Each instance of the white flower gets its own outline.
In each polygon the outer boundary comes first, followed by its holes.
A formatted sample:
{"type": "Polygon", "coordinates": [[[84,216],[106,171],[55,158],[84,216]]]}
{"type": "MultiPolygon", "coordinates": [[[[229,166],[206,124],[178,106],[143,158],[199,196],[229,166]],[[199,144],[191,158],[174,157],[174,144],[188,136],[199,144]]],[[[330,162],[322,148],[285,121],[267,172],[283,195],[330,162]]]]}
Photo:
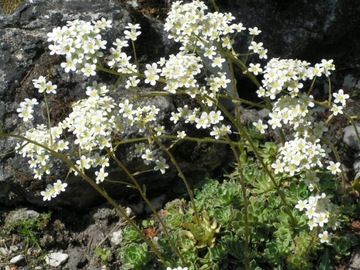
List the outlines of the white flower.
{"type": "Polygon", "coordinates": [[[179,139],[183,139],[187,136],[186,135],[185,131],[177,131],[177,136],[179,139]]]}
{"type": "Polygon", "coordinates": [[[253,28],[248,28],[249,32],[249,34],[254,36],[259,35],[262,31],[257,28],[259,27],[255,27],[253,28]]]}
{"type": "Polygon", "coordinates": [[[222,65],[225,61],[225,59],[220,56],[216,57],[215,57],[212,62],[211,66],[214,67],[222,68],[222,65]]]}
{"type": "Polygon", "coordinates": [[[180,117],[178,113],[172,112],[171,114],[170,121],[171,121],[175,124],[179,121],[180,117]]]}
{"type": "Polygon", "coordinates": [[[23,121],[26,122],[34,118],[33,117],[32,112],[33,114],[33,107],[38,104],[38,102],[34,97],[33,99],[25,98],[25,100],[24,101],[20,103],[20,108],[17,109],[18,115],[21,118],[23,118],[23,121]]]}
{"type": "Polygon", "coordinates": [[[274,170],[275,175],[276,174],[285,172],[284,171],[285,163],[282,161],[278,159],[277,158],[276,162],[271,165],[274,170]]]}
{"type": "Polygon", "coordinates": [[[227,125],[228,126],[222,125],[220,127],[218,126],[214,126],[212,132],[211,130],[210,135],[215,137],[215,139],[220,139],[218,138],[228,135],[226,134],[231,134],[231,126],[227,125]]]}
{"type": "Polygon", "coordinates": [[[144,154],[141,155],[141,157],[144,161],[144,162],[146,165],[151,164],[149,163],[155,160],[156,151],[153,151],[149,149],[146,149],[144,154]]]}
{"type": "MultiPolygon", "coordinates": [[[[46,88],[45,90],[47,94],[56,94],[57,85],[53,85],[51,81],[50,81],[46,83],[46,88]]],[[[41,93],[40,90],[39,88],[39,92],[41,93]]]]}
{"type": "Polygon", "coordinates": [[[163,174],[165,174],[165,170],[169,168],[169,166],[170,165],[166,164],[166,160],[164,158],[160,158],[155,161],[156,166],[154,168],[155,171],[161,170],[159,171],[163,174]]]}
{"type": "Polygon", "coordinates": [[[268,125],[264,124],[263,124],[262,120],[258,120],[258,122],[253,122],[253,124],[258,131],[262,134],[265,134],[265,132],[268,127],[268,125]]]}
{"type": "Polygon", "coordinates": [[[317,226],[316,222],[312,219],[310,219],[307,224],[309,225],[310,230],[313,230],[314,227],[318,227],[317,226]]]}
{"type": "Polygon", "coordinates": [[[251,63],[249,65],[248,71],[249,71],[255,75],[259,75],[258,74],[263,72],[262,68],[261,68],[259,63],[255,64],[251,63]]]}
{"type": "Polygon", "coordinates": [[[296,208],[300,211],[301,211],[305,208],[307,204],[307,200],[299,200],[295,207],[296,208]]]}
{"type": "Polygon", "coordinates": [[[84,67],[81,70],[82,73],[87,77],[91,76],[95,76],[96,74],[96,66],[95,64],[85,63],[84,67]]]}
{"type": "Polygon", "coordinates": [[[124,32],[126,40],[127,39],[131,39],[129,40],[136,41],[137,39],[137,35],[138,37],[141,33],[142,32],[136,30],[139,30],[141,28],[139,24],[133,24],[129,23],[125,28],[130,30],[125,30],[124,32]]]}
{"type": "Polygon", "coordinates": [[[342,114],[343,112],[343,107],[341,104],[340,106],[335,104],[333,104],[330,110],[333,112],[334,116],[339,115],[337,114],[342,114]]]}
{"type": "Polygon", "coordinates": [[[66,183],[62,183],[62,181],[60,180],[56,180],[58,181],[54,183],[54,188],[58,193],[63,192],[64,192],[66,187],[67,187],[68,184],[66,183]]]}
{"type": "Polygon", "coordinates": [[[261,42],[258,43],[254,41],[252,41],[250,46],[248,47],[250,51],[253,51],[255,53],[259,53],[264,50],[263,45],[263,43],[261,42]]]}
{"type": "Polygon", "coordinates": [[[72,58],[68,57],[67,56],[67,61],[62,63],[61,62],[61,67],[65,69],[63,70],[67,73],[71,71],[76,71],[76,63],[72,58]]]}
{"type": "Polygon", "coordinates": [[[327,168],[332,174],[336,175],[336,174],[341,172],[340,168],[340,164],[339,162],[335,163],[332,160],[331,162],[330,160],[329,165],[327,168]]]}
{"type": "Polygon", "coordinates": [[[165,126],[158,126],[153,129],[156,131],[156,135],[159,136],[163,134],[165,130],[165,126]]]}
{"type": "Polygon", "coordinates": [[[206,112],[202,112],[201,116],[195,118],[196,126],[197,129],[205,129],[210,126],[209,118],[207,113],[206,112]]]}
{"type": "Polygon", "coordinates": [[[328,233],[328,231],[324,231],[324,232],[319,234],[318,236],[320,240],[321,243],[329,243],[331,238],[331,234],[328,233]]]}
{"type": "Polygon", "coordinates": [[[211,111],[208,116],[209,121],[210,119],[211,124],[216,124],[222,121],[225,118],[221,115],[221,111],[219,109],[218,111],[214,112],[216,111],[211,111]]]}
{"type": "Polygon", "coordinates": [[[319,226],[322,227],[324,226],[324,224],[328,223],[328,216],[324,213],[319,213],[315,216],[314,220],[317,224],[318,223],[319,226]]]}
{"type": "Polygon", "coordinates": [[[343,108],[346,104],[346,100],[350,97],[349,96],[348,94],[344,94],[344,92],[341,88],[338,92],[339,93],[333,93],[333,97],[335,98],[334,101],[336,103],[341,103],[341,104],[343,108]]]}
{"type": "Polygon", "coordinates": [[[105,168],[103,166],[100,170],[95,172],[96,178],[96,183],[98,184],[104,181],[105,179],[108,175],[108,174],[109,173],[105,172],[105,168]]]}
{"type": "Polygon", "coordinates": [[[43,195],[43,201],[50,201],[52,197],[52,193],[51,190],[47,189],[45,191],[41,191],[40,193],[42,197],[43,195]]]}
{"type": "Polygon", "coordinates": [[[21,107],[17,109],[18,115],[21,118],[23,118],[23,121],[26,122],[32,119],[33,119],[33,114],[32,116],[33,111],[32,107],[28,106],[26,107],[21,107]]]}
{"type": "Polygon", "coordinates": [[[148,83],[154,86],[155,85],[157,80],[159,79],[159,75],[157,73],[161,71],[161,70],[157,68],[157,64],[156,63],[152,63],[152,65],[148,64],[146,66],[146,70],[144,71],[145,77],[146,75],[145,83],[148,83]]]}

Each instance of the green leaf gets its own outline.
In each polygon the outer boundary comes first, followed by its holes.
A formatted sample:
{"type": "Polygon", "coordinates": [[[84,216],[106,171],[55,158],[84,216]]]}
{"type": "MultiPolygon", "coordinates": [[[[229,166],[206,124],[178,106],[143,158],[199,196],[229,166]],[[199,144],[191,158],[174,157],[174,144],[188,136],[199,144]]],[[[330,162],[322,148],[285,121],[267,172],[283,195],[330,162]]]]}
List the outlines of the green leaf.
{"type": "Polygon", "coordinates": [[[319,270],[330,270],[335,269],[332,266],[331,260],[330,259],[329,250],[330,249],[326,248],[321,258],[321,261],[319,265],[319,270]]]}

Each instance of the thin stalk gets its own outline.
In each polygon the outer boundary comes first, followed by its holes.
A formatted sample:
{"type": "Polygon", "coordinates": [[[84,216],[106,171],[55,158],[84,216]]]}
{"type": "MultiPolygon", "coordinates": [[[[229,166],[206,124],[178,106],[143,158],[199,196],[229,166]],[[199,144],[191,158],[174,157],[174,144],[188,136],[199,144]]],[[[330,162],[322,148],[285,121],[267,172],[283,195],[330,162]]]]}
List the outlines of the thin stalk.
{"type": "MultiPolygon", "coordinates": [[[[339,154],[336,148],[330,141],[325,138],[321,138],[321,142],[322,141],[328,145],[330,145],[329,146],[333,152],[338,163],[339,162],[341,164],[341,159],[339,154]]],[[[347,189],[346,188],[346,175],[342,167],[343,166],[340,166],[341,175],[342,181],[343,190],[347,189]]]]}
{"type": "MultiPolygon", "coordinates": [[[[218,140],[208,137],[210,138],[201,138],[186,136],[183,140],[191,141],[201,143],[212,143],[223,144],[227,144],[229,143],[225,140],[218,140]]],[[[137,138],[124,140],[114,143],[114,149],[116,149],[121,145],[137,142],[148,141],[149,139],[145,137],[141,137],[143,138],[137,138]]],[[[179,140],[179,138],[177,136],[173,135],[161,135],[157,137],[160,139],[164,139],[179,140]]]]}
{"type": "Polygon", "coordinates": [[[50,142],[52,146],[53,142],[51,131],[51,125],[50,112],[47,99],[46,91],[44,91],[44,100],[46,108],[47,115],[48,125],[50,141],[50,142]]]}
{"type": "Polygon", "coordinates": [[[136,188],[139,192],[141,196],[147,204],[161,225],[164,232],[172,248],[185,266],[185,261],[180,252],[171,240],[171,238],[166,226],[162,219],[159,215],[157,211],[154,207],[153,205],[148,199],[146,195],[143,191],[143,190],[136,180],[133,175],[127,168],[112,152],[108,150],[108,154],[127,175],[131,180],[134,184],[136,188]]]}
{"type": "Polygon", "coordinates": [[[78,173],[80,176],[114,207],[121,215],[140,236],[151,248],[156,255],[163,264],[166,265],[166,261],[162,256],[159,250],[152,241],[147,238],[145,234],[141,231],[132,219],[126,214],[126,210],[108,195],[106,191],[104,190],[89,177],[76,167],[70,159],[68,159],[66,155],[57,152],[45,145],[39,143],[35,141],[19,135],[10,134],[4,133],[0,133],[0,137],[14,138],[19,139],[38,146],[48,151],[51,156],[58,158],[68,165],[70,169],[78,173]]]}
{"type": "Polygon", "coordinates": [[[263,160],[258,150],[253,141],[246,131],[244,129],[242,125],[240,120],[236,121],[232,115],[232,114],[227,111],[221,104],[217,104],[221,110],[229,119],[236,127],[240,135],[241,136],[242,136],[247,140],[250,145],[252,150],[253,150],[255,155],[258,160],[273,184],[275,186],[276,190],[282,201],[286,210],[286,212],[290,218],[293,225],[297,223],[295,218],[293,216],[285,196],[281,190],[279,185],[277,183],[273,175],[270,171],[268,167],[263,160]]]}
{"type": "MultiPolygon", "coordinates": [[[[227,51],[223,49],[221,49],[220,52],[225,56],[233,63],[239,67],[240,67],[242,71],[246,71],[247,70],[247,66],[239,59],[232,54],[232,53],[227,51]]],[[[259,81],[257,79],[252,73],[248,72],[246,74],[254,84],[258,87],[262,86],[261,85],[259,81]]]]}
{"type": "MultiPolygon", "coordinates": [[[[197,224],[200,225],[200,221],[198,211],[197,211],[194,197],[193,193],[190,187],[186,178],[176,160],[169,150],[166,148],[154,134],[152,134],[152,136],[154,140],[160,147],[169,157],[172,163],[175,167],[178,172],[179,177],[180,177],[185,185],[194,209],[194,213],[196,221],[197,224]]],[[[149,129],[151,133],[152,133],[152,130],[149,129]]]]}
{"type": "MultiPolygon", "coordinates": [[[[146,78],[145,74],[141,73],[141,72],[123,73],[118,72],[104,67],[99,65],[97,65],[96,69],[100,71],[101,71],[117,76],[122,76],[126,77],[137,76],[142,78],[146,78]]],[[[166,80],[162,78],[160,78],[156,81],[162,83],[166,83],[166,80]]]]}
{"type": "Polygon", "coordinates": [[[232,150],[236,160],[237,160],[238,171],[240,175],[240,183],[242,192],[243,200],[244,217],[245,227],[245,245],[244,249],[245,265],[245,269],[248,270],[250,269],[249,247],[249,233],[248,212],[248,201],[247,197],[246,190],[245,178],[243,174],[243,170],[240,158],[237,151],[236,146],[232,140],[227,136],[227,139],[232,150]]]}
{"type": "Polygon", "coordinates": [[[138,73],[140,72],[138,59],[137,56],[135,45],[134,41],[133,40],[131,41],[132,45],[133,52],[134,54],[134,58],[136,65],[138,73]]]}
{"type": "Polygon", "coordinates": [[[211,0],[211,2],[215,10],[215,11],[219,11],[219,7],[217,5],[215,0],[211,0]]]}

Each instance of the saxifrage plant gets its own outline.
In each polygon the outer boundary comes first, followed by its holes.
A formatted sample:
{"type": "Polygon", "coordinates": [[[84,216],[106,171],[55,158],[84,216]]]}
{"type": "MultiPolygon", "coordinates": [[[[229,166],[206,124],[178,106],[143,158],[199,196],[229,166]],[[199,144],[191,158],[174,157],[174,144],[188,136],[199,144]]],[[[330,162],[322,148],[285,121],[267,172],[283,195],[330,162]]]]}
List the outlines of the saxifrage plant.
{"type": "MultiPolygon", "coordinates": [[[[136,40],[141,33],[139,24],[128,24],[122,38],[118,38],[109,47],[101,33],[112,27],[111,21],[104,18],[93,22],[75,20],[53,30],[48,36],[50,53],[62,56],[64,60],[60,65],[67,73],[75,72],[90,80],[100,71],[118,77],[118,82],[125,80],[124,91],[134,91],[133,99],[116,100],[113,94],[118,88],[94,81],[85,90],[87,97],[74,103],[70,114],[60,122],[51,121],[47,97],[61,90],[44,76],[34,80],[34,85],[44,97],[41,101],[30,97],[20,104],[19,115],[25,122],[28,131],[19,135],[2,133],[1,136],[20,139],[16,151],[29,160],[29,165],[38,181],[50,174],[56,158],[69,165],[69,172],[81,177],[114,206],[144,242],[124,245],[122,255],[125,267],[134,269],[145,266],[149,259],[147,248],[167,267],[180,265],[195,269],[215,269],[223,264],[233,264],[244,269],[260,269],[266,265],[280,269],[310,268],[314,252],[337,241],[336,229],[340,227],[341,215],[346,195],[346,174],[342,170],[339,156],[334,146],[324,135],[335,116],[342,114],[349,96],[342,90],[332,93],[330,88],[328,99],[317,101],[312,94],[317,78],[330,76],[335,67],[332,60],[324,60],[314,65],[304,61],[293,59],[268,58],[264,44],[255,40],[261,31],[256,27],[246,29],[242,23],[232,23],[235,19],[231,13],[210,12],[203,2],[197,0],[190,3],[173,2],[164,26],[170,37],[180,44],[179,53],[161,58],[158,62],[139,64],[136,52],[136,40]],[[195,195],[171,149],[181,140],[228,145],[234,155],[235,167],[230,182],[221,185],[222,193],[215,193],[210,204],[208,195],[195,195]],[[191,201],[180,214],[171,208],[165,219],[158,213],[147,198],[145,189],[135,179],[139,173],[126,167],[115,152],[121,144],[136,142],[136,156],[153,170],[165,174],[170,166],[176,169],[186,188],[191,201]],[[108,179],[110,160],[124,171],[145,202],[149,205],[162,232],[161,241],[155,242],[144,234],[122,207],[101,188],[100,184],[108,179]],[[169,118],[172,127],[154,124],[160,109],[153,105],[143,105],[144,99],[158,95],[179,95],[188,97],[192,102],[176,109],[169,118]],[[276,135],[276,143],[261,141],[252,128],[246,128],[241,120],[240,104],[269,109],[268,116],[252,124],[261,135],[270,130],[276,135]],[[259,103],[242,99],[237,95],[236,78],[238,69],[258,87],[257,94],[263,101],[259,103]],[[46,124],[36,125],[32,124],[34,107],[43,102],[47,108],[48,120],[46,124]],[[185,130],[176,130],[180,122],[208,132],[207,136],[189,137],[185,130]],[[241,54],[233,49],[234,40],[242,35],[249,39],[249,46],[241,54]],[[125,125],[135,126],[138,130],[138,138],[124,139],[125,125]],[[335,189],[326,189],[325,182],[334,181],[331,176],[339,176],[341,180],[335,189]],[[315,109],[321,105],[328,113],[328,117],[322,120],[315,109]],[[157,88],[143,93],[138,91],[142,83],[157,88]],[[89,169],[95,170],[95,179],[90,178],[89,169]],[[176,256],[176,260],[169,258],[169,249],[176,256]],[[336,158],[336,163],[330,157],[331,150],[336,158]],[[131,48],[133,53],[127,53],[127,48],[131,48]]],[[[41,193],[44,201],[51,200],[66,190],[67,184],[65,178],[50,184],[41,193]]],[[[325,247],[326,257],[330,251],[325,247]]]]}

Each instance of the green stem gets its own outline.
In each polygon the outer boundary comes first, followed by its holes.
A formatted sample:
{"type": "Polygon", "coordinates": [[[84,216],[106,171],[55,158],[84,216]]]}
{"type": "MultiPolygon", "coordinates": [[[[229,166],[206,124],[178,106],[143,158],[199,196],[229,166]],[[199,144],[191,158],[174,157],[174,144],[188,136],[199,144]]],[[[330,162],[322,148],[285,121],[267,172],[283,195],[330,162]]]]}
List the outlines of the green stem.
{"type": "Polygon", "coordinates": [[[134,57],[138,73],[140,73],[139,64],[137,57],[137,55],[134,41],[132,39],[131,44],[132,42],[132,47],[134,55],[134,57]]]}
{"type": "Polygon", "coordinates": [[[157,211],[149,200],[141,187],[133,175],[127,168],[112,152],[108,150],[108,154],[127,175],[131,180],[135,186],[135,187],[139,192],[141,196],[149,207],[161,225],[164,232],[172,248],[185,266],[185,261],[181,254],[172,241],[170,235],[166,226],[162,219],[159,215],[157,211]]]}
{"type": "MultiPolygon", "coordinates": [[[[229,143],[225,140],[218,140],[208,137],[210,138],[201,138],[186,136],[183,140],[191,141],[199,143],[212,143],[223,144],[227,144],[229,143]]],[[[140,137],[142,138],[137,138],[124,140],[120,141],[114,143],[114,149],[116,149],[121,145],[127,144],[130,143],[134,143],[138,142],[147,141],[150,139],[146,137],[140,137]]],[[[179,138],[177,136],[173,135],[159,135],[161,136],[156,136],[160,139],[164,139],[179,140],[179,138]]]]}
{"type": "Polygon", "coordinates": [[[297,223],[296,220],[293,215],[292,212],[289,207],[288,203],[284,194],[281,190],[279,185],[277,183],[273,175],[270,171],[267,165],[264,161],[259,152],[252,139],[245,130],[242,125],[240,120],[236,121],[231,113],[226,110],[221,104],[217,104],[221,110],[236,127],[241,137],[242,136],[249,143],[257,159],[266,173],[269,177],[282,201],[283,204],[286,210],[286,212],[290,218],[293,225],[294,227],[297,223]]]}
{"type": "Polygon", "coordinates": [[[51,131],[51,123],[50,112],[47,99],[46,91],[44,91],[44,100],[46,108],[47,115],[48,125],[49,134],[51,146],[53,143],[53,141],[51,131]]]}
{"type": "Polygon", "coordinates": [[[186,178],[176,160],[169,150],[163,145],[157,136],[155,136],[152,130],[148,127],[151,133],[152,133],[152,137],[154,140],[160,147],[169,157],[172,163],[175,167],[178,172],[179,177],[180,177],[185,185],[194,209],[194,213],[196,221],[197,224],[200,225],[200,221],[198,211],[197,211],[194,197],[193,193],[190,187],[186,178]]]}
{"type": "Polygon", "coordinates": [[[215,0],[211,0],[211,2],[215,10],[215,11],[219,11],[219,7],[217,5],[215,0]]]}
{"type": "MultiPolygon", "coordinates": [[[[330,147],[334,154],[337,162],[341,164],[341,159],[339,154],[336,148],[330,141],[325,138],[321,138],[321,142],[322,141],[330,147]]],[[[342,181],[343,190],[347,189],[346,188],[346,175],[344,171],[342,166],[340,166],[341,175],[342,181]]]]}
{"type": "MultiPolygon", "coordinates": [[[[246,71],[247,70],[247,66],[239,59],[236,57],[230,52],[223,49],[220,49],[221,54],[227,57],[230,61],[236,65],[241,68],[242,71],[246,71]]],[[[254,84],[258,87],[262,86],[255,76],[251,72],[247,72],[246,74],[254,84]]]]}
{"type": "Polygon", "coordinates": [[[249,247],[249,232],[248,211],[248,200],[246,192],[246,189],[245,178],[243,174],[243,170],[240,157],[239,156],[237,151],[236,146],[232,140],[227,136],[227,139],[229,143],[236,160],[237,160],[238,171],[240,176],[240,183],[242,192],[243,200],[244,217],[245,227],[245,245],[244,249],[245,265],[245,269],[248,270],[250,269],[250,259],[249,254],[250,256],[249,247]]]}

